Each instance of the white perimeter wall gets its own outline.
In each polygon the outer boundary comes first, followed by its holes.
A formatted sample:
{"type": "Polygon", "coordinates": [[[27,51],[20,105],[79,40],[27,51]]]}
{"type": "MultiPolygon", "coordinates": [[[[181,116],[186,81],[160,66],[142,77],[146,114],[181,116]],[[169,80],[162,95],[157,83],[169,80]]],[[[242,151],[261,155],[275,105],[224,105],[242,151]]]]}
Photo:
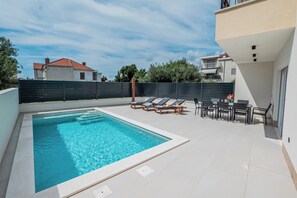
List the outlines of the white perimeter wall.
{"type": "Polygon", "coordinates": [[[9,140],[19,113],[19,104],[18,89],[14,88],[10,88],[12,89],[1,90],[0,93],[0,163],[1,163],[5,150],[9,140]]]}
{"type": "Polygon", "coordinates": [[[283,130],[283,143],[294,166],[295,170],[297,170],[297,32],[295,28],[294,38],[293,39],[293,44],[290,61],[288,71],[287,87],[286,96],[285,113],[284,117],[283,130]],[[289,144],[288,139],[288,138],[289,136],[291,140],[289,144]]]}
{"type": "MultiPolygon", "coordinates": [[[[131,101],[131,97],[126,97],[128,98],[112,98],[93,100],[86,100],[68,101],[64,101],[44,102],[26,103],[20,104],[20,112],[30,112],[49,111],[57,110],[70,109],[82,108],[93,107],[113,106],[115,105],[128,105],[131,101]]],[[[145,100],[141,97],[138,97],[137,96],[136,101],[142,101],[145,100]]]]}
{"type": "Polygon", "coordinates": [[[272,92],[273,70],[273,62],[263,62],[261,63],[238,64],[236,72],[235,91],[235,100],[249,100],[250,104],[254,106],[263,107],[267,107],[271,100],[272,92]]]}

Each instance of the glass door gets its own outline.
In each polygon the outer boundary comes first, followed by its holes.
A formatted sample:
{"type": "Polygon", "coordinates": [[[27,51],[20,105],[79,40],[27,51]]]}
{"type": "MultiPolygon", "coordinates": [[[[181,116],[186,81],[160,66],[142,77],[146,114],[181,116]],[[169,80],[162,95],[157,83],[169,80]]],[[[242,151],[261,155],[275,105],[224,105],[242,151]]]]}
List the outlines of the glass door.
{"type": "Polygon", "coordinates": [[[286,88],[287,80],[288,66],[281,71],[280,88],[280,90],[278,110],[278,128],[280,129],[281,135],[282,136],[283,125],[284,113],[285,106],[286,88]]]}

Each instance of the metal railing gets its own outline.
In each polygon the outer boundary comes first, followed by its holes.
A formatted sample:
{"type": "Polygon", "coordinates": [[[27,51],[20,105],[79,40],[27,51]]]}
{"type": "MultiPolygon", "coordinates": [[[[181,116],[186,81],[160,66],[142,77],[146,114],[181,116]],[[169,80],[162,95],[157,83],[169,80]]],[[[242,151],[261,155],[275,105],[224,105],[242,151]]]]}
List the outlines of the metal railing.
{"type": "Polygon", "coordinates": [[[204,69],[211,69],[220,68],[222,65],[223,64],[219,61],[210,61],[208,62],[202,62],[200,68],[201,66],[202,71],[204,69]]]}
{"type": "Polygon", "coordinates": [[[247,1],[251,1],[249,0],[221,0],[221,9],[222,9],[236,5],[247,1]]]}

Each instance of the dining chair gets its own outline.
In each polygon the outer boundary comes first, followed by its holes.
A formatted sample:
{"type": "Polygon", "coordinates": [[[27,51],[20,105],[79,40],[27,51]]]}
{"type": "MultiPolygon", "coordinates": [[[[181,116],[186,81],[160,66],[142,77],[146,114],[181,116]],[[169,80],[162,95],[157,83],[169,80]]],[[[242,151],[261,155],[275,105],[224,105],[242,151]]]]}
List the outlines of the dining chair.
{"type": "Polygon", "coordinates": [[[245,124],[247,124],[248,116],[249,113],[248,104],[244,103],[237,103],[239,102],[233,104],[233,122],[234,122],[236,115],[241,115],[245,116],[245,124]]]}
{"type": "Polygon", "coordinates": [[[195,116],[198,110],[198,115],[199,113],[199,109],[201,109],[201,102],[199,102],[197,98],[194,98],[195,110],[195,116]]]}
{"type": "Polygon", "coordinates": [[[265,121],[265,125],[267,125],[267,114],[272,105],[271,102],[267,108],[255,107],[253,108],[252,115],[252,120],[253,122],[254,115],[259,115],[263,116],[265,121]]]}

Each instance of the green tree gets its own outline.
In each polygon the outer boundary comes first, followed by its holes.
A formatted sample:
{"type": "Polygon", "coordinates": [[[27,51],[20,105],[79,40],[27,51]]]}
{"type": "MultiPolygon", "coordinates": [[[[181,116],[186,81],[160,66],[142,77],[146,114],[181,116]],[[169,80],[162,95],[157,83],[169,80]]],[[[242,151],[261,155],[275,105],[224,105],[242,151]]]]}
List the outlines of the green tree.
{"type": "Polygon", "coordinates": [[[108,80],[108,78],[106,76],[102,76],[101,78],[101,82],[107,82],[108,80]]]}
{"type": "Polygon", "coordinates": [[[131,65],[124,66],[120,69],[115,77],[115,82],[130,82],[133,77],[137,78],[136,79],[144,77],[146,73],[145,69],[142,69],[138,70],[136,65],[135,64],[131,64],[131,65]]]}
{"type": "Polygon", "coordinates": [[[145,69],[141,69],[137,71],[136,71],[134,75],[134,77],[135,77],[138,82],[139,80],[144,78],[146,74],[146,70],[145,69]]]}
{"type": "Polygon", "coordinates": [[[182,59],[174,61],[169,61],[168,63],[158,64],[156,63],[151,65],[147,73],[147,75],[140,81],[147,82],[200,82],[201,80],[201,76],[198,70],[195,66],[195,65],[188,63],[186,58],[182,58],[182,59]]]}
{"type": "Polygon", "coordinates": [[[4,37],[0,37],[0,89],[4,89],[8,87],[8,85],[17,83],[17,74],[21,72],[17,69],[21,68],[18,63],[17,59],[16,58],[18,54],[18,49],[14,48],[13,44],[11,43],[9,39],[7,39],[4,37]]]}

